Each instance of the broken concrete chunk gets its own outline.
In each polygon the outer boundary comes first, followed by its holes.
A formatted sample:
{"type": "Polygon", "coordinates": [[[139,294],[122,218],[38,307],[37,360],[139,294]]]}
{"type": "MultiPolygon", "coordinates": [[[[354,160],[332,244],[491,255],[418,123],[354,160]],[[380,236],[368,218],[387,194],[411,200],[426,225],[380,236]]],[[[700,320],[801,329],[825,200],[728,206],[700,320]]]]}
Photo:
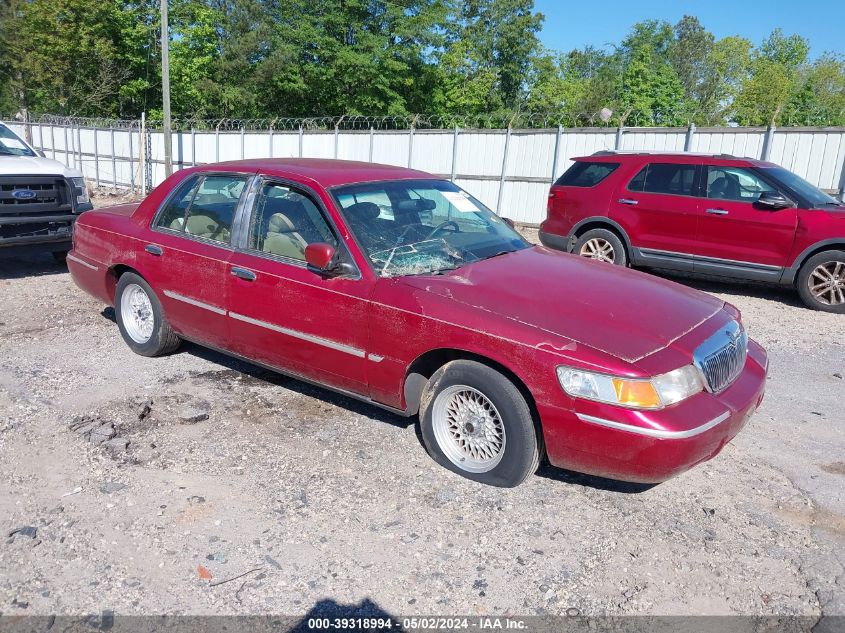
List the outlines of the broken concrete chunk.
{"type": "Polygon", "coordinates": [[[103,447],[109,451],[115,453],[120,453],[125,451],[131,442],[127,439],[119,437],[117,437],[103,443],[103,447]]]}
{"type": "Polygon", "coordinates": [[[105,483],[100,487],[100,491],[106,494],[117,492],[127,487],[126,484],[111,481],[105,483]]]}
{"type": "Polygon", "coordinates": [[[35,539],[37,535],[37,528],[33,526],[25,526],[13,530],[8,533],[8,537],[12,538],[13,537],[18,536],[27,537],[31,539],[35,539]]]}
{"type": "Polygon", "coordinates": [[[210,407],[205,404],[189,404],[182,407],[177,414],[180,421],[184,424],[194,424],[208,419],[210,414],[210,407]]]}
{"type": "Polygon", "coordinates": [[[93,443],[97,445],[101,444],[115,437],[117,433],[112,423],[106,422],[91,430],[89,439],[93,443]]]}

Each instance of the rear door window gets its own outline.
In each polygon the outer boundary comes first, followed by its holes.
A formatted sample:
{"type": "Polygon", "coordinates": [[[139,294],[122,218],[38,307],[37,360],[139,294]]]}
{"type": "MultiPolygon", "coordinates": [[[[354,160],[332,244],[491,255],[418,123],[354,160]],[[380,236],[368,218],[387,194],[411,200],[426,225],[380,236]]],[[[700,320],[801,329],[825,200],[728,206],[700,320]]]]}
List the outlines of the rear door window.
{"type": "Polygon", "coordinates": [[[664,163],[649,163],[629,182],[628,190],[638,192],[685,196],[695,196],[696,165],[664,163]]]}
{"type": "Polygon", "coordinates": [[[600,183],[619,167],[621,163],[601,162],[577,161],[555,182],[555,186],[586,187],[592,187],[600,183]]]}
{"type": "Polygon", "coordinates": [[[241,196],[245,189],[248,178],[244,176],[220,175],[208,175],[193,181],[186,181],[175,194],[161,214],[157,222],[157,226],[184,233],[201,238],[225,244],[229,244],[234,214],[241,196]]]}

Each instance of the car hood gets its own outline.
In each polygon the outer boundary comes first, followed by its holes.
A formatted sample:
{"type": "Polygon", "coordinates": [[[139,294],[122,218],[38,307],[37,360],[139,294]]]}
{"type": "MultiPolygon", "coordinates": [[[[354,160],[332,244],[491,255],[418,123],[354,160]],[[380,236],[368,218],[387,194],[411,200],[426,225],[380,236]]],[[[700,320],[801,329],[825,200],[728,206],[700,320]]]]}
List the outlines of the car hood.
{"type": "Polygon", "coordinates": [[[25,175],[52,176],[54,175],[69,178],[74,177],[82,177],[82,173],[79,170],[70,168],[58,161],[41,157],[13,156],[0,155],[0,175],[25,175]]]}
{"type": "Polygon", "coordinates": [[[586,345],[628,362],[635,362],[668,346],[719,312],[724,306],[723,302],[709,295],[651,275],[539,247],[534,247],[468,265],[442,275],[405,277],[404,281],[417,289],[436,294],[469,308],[501,316],[522,326],[539,329],[545,334],[586,345]]]}

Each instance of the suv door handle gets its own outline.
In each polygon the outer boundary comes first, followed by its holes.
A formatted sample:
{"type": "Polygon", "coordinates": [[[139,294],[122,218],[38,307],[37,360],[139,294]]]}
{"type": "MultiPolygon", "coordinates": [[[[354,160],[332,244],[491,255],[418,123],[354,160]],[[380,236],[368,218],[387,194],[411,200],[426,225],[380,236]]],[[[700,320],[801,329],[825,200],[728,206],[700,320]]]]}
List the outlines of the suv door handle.
{"type": "Polygon", "coordinates": [[[148,253],[155,256],[162,256],[163,252],[162,248],[156,245],[147,244],[144,250],[148,253]]]}
{"type": "Polygon", "coordinates": [[[706,209],[706,213],[716,215],[729,215],[729,210],[710,208],[712,209],[706,209]]]}
{"type": "Polygon", "coordinates": [[[638,201],[633,199],[620,198],[618,201],[620,204],[631,205],[629,206],[634,206],[638,204],[638,201]]]}
{"type": "Polygon", "coordinates": [[[256,278],[256,274],[253,272],[247,269],[239,267],[233,267],[231,270],[231,274],[241,279],[248,281],[254,281],[256,278]]]}

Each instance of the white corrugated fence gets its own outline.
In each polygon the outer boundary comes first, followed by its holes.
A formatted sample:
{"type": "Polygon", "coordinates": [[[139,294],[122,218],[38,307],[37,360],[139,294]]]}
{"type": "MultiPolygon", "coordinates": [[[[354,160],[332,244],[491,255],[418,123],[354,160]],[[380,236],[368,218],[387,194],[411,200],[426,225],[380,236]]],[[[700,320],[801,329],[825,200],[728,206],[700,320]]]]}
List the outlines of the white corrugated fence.
{"type": "MultiPolygon", "coordinates": [[[[189,130],[172,133],[174,169],[207,163],[245,158],[278,157],[338,158],[407,166],[448,177],[500,214],[522,223],[540,223],[544,218],[549,185],[571,164],[570,158],[605,150],[686,151],[763,158],[781,164],[824,190],[845,192],[845,128],[691,128],[576,128],[489,130],[466,129],[356,130],[189,130]]],[[[46,156],[81,169],[88,180],[97,185],[143,189],[159,184],[164,179],[163,134],[159,131],[143,132],[139,121],[113,128],[37,122],[25,124],[12,121],[5,123],[22,136],[26,135],[46,156]]]]}

